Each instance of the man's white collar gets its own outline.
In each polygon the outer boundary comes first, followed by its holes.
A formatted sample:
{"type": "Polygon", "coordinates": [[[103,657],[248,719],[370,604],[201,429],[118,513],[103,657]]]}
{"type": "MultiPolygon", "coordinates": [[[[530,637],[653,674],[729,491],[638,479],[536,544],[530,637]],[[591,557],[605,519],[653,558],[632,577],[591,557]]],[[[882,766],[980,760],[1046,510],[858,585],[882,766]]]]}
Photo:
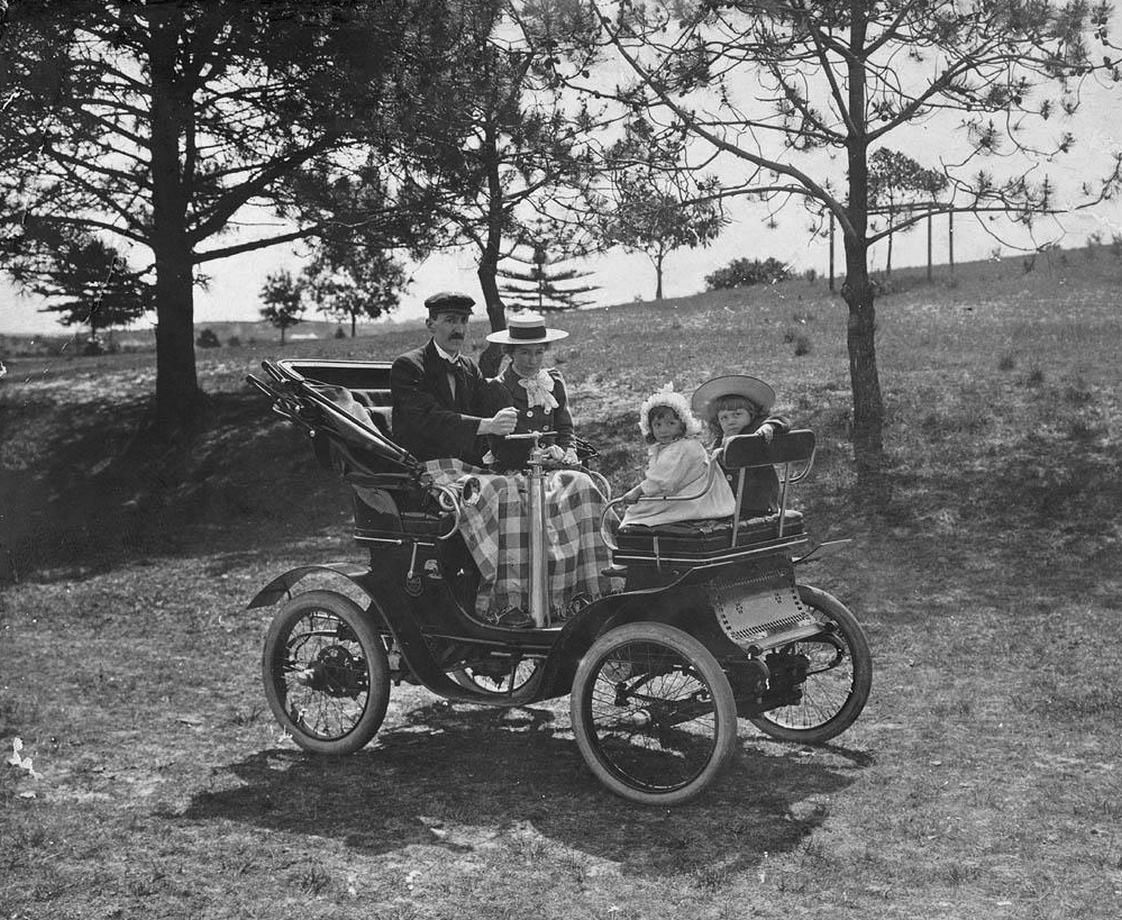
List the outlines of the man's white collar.
{"type": "Polygon", "coordinates": [[[459,363],[463,356],[460,354],[453,355],[442,348],[434,339],[433,342],[435,348],[439,356],[445,360],[454,363],[459,363]]]}

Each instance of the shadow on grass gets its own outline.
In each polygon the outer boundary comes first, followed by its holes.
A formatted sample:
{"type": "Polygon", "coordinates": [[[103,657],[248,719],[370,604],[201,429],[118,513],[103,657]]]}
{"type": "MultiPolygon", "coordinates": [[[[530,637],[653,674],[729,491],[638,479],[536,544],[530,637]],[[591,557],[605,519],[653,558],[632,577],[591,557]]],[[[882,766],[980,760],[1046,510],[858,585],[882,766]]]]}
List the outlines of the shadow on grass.
{"type": "Polygon", "coordinates": [[[149,400],[87,402],[71,404],[42,401],[0,406],[0,422],[16,433],[4,441],[3,448],[21,461],[5,471],[0,491],[0,583],[33,577],[45,581],[78,570],[86,574],[107,571],[121,564],[153,556],[195,557],[293,541],[339,522],[344,506],[337,477],[316,465],[305,435],[275,420],[263,399],[251,393],[209,395],[200,422],[172,435],[159,435],[149,422],[149,400]]]}
{"type": "Polygon", "coordinates": [[[290,750],[265,750],[224,768],[242,783],[238,788],[199,794],[177,819],[240,821],[272,830],[334,838],[370,854],[389,853],[417,843],[465,852],[528,823],[547,840],[620,865],[622,872],[643,876],[703,875],[711,866],[727,873],[755,865],[766,855],[795,849],[829,814],[824,798],[851,784],[869,757],[840,748],[820,749],[830,756],[807,757],[794,746],[777,755],[756,749],[745,739],[718,778],[696,801],[672,808],[645,807],[617,798],[600,785],[585,765],[566,723],[558,727],[550,710],[537,708],[503,710],[456,708],[438,702],[410,714],[408,724],[379,736],[374,746],[350,757],[325,759],[290,750]]]}

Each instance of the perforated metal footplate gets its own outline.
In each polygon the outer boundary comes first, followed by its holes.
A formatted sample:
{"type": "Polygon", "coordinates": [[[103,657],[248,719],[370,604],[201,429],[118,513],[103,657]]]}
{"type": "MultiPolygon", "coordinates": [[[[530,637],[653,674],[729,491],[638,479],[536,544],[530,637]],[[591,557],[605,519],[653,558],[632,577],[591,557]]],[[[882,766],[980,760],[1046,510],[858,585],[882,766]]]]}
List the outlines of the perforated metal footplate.
{"type": "Polygon", "coordinates": [[[761,559],[747,571],[742,569],[735,578],[719,579],[709,583],[708,588],[711,603],[721,628],[732,641],[746,650],[765,651],[819,633],[821,628],[799,599],[793,569],[786,558],[761,559]]]}

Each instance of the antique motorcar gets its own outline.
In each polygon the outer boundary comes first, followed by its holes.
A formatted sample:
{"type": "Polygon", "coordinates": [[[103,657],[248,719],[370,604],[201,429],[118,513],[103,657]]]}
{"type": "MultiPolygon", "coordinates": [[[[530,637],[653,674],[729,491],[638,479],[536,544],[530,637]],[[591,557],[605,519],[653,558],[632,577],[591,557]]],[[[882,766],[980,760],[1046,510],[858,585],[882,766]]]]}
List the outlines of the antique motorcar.
{"type": "Polygon", "coordinates": [[[827,545],[812,546],[802,514],[788,507],[788,488],[810,473],[815,447],[814,433],[800,429],[765,440],[749,436],[732,437],[723,449],[722,465],[733,472],[774,465],[782,482],[779,512],[760,518],[689,521],[652,527],[620,526],[619,500],[610,501],[609,484],[586,466],[606,496],[601,533],[612,562],[604,574],[615,588],[555,621],[544,597],[548,532],[542,508],[543,481],[552,473],[546,451],[536,447],[518,481],[529,548],[525,592],[534,628],[509,628],[477,617],[473,604],[480,576],[465,543],[464,519],[487,500],[489,471],[467,469],[457,478],[440,477],[393,441],[387,362],[289,358],[263,362],[263,374],[247,380],[270,399],[273,410],[306,432],[318,461],[344,479],[354,504],[354,540],[369,552],[364,562],[313,562],[280,574],[256,594],[249,607],[280,605],[264,638],[264,689],[276,721],[307,751],[335,755],[353,753],[369,743],[383,723],[392,686],[415,683],[448,700],[495,706],[523,706],[568,695],[572,729],[588,769],[611,791],[642,804],[674,804],[697,796],[714,777],[736,744],[739,718],[774,738],[807,744],[827,743],[857,719],[870,693],[872,666],[867,638],[853,614],[834,597],[797,579],[800,566],[827,545]],[[348,590],[304,589],[311,574],[338,579],[348,590]]]}

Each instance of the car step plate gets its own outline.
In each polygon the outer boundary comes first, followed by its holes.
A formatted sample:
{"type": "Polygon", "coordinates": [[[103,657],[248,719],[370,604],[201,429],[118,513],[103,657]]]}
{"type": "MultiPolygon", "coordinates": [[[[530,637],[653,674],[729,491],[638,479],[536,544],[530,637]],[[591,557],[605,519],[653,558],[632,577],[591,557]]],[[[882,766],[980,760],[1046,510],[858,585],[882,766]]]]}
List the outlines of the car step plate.
{"type": "Polygon", "coordinates": [[[713,580],[708,587],[711,603],[721,628],[734,643],[747,650],[765,651],[820,633],[822,628],[800,600],[792,566],[785,558],[779,563],[773,560],[761,560],[747,572],[740,570],[735,578],[713,580]]]}

